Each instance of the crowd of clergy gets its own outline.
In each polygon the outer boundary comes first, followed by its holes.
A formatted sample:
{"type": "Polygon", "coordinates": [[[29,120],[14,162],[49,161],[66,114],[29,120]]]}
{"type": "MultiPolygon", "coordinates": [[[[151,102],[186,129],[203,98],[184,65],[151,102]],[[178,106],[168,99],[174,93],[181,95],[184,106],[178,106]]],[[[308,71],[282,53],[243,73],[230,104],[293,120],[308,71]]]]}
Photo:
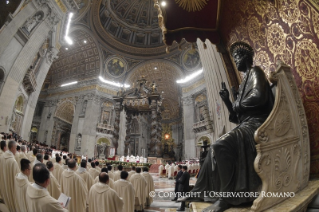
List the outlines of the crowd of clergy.
{"type": "Polygon", "coordinates": [[[181,162],[171,163],[167,162],[166,165],[162,164],[158,167],[158,172],[160,177],[163,178],[168,177],[166,178],[171,179],[176,178],[178,171],[178,165],[187,166],[187,171],[192,175],[197,175],[200,169],[200,164],[197,162],[183,161],[185,162],[181,162]]]}
{"type": "Polygon", "coordinates": [[[148,168],[133,167],[130,172],[123,171],[123,167],[120,164],[115,172],[113,167],[109,165],[101,169],[99,162],[90,160],[82,159],[80,164],[74,159],[60,153],[54,155],[46,154],[41,149],[33,148],[29,152],[27,146],[21,145],[13,139],[1,140],[0,161],[0,195],[6,207],[2,211],[17,212],[58,212],[62,211],[79,212],[100,212],[104,211],[117,212],[132,212],[136,210],[143,210],[144,206],[149,206],[153,200],[149,193],[154,190],[154,184],[152,176],[148,172],[148,168]],[[71,199],[66,207],[61,200],[57,201],[62,193],[71,199]]]}

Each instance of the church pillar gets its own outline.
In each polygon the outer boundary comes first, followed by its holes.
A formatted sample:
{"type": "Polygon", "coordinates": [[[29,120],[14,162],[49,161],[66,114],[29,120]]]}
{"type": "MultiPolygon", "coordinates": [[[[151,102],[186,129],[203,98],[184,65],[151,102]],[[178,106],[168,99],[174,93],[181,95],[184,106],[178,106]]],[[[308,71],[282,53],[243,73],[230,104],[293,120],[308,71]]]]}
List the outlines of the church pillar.
{"type": "MultiPolygon", "coordinates": [[[[37,85],[34,92],[30,95],[28,102],[26,107],[25,114],[22,126],[21,135],[22,138],[28,141],[29,140],[29,136],[28,135],[31,129],[32,122],[36,106],[41,89],[48,72],[51,65],[59,51],[59,50],[55,48],[52,48],[47,51],[45,56],[42,61],[37,72],[38,74],[36,80],[37,85]]],[[[43,139],[38,141],[43,142],[43,139]]]]}
{"type": "MultiPolygon", "coordinates": [[[[82,148],[80,146],[79,151],[77,151],[75,150],[77,146],[77,137],[78,133],[82,133],[81,128],[81,127],[83,124],[83,118],[81,118],[79,117],[82,110],[83,98],[83,96],[76,98],[76,102],[74,114],[71,130],[70,134],[69,147],[69,152],[73,152],[77,154],[78,154],[82,153],[80,152],[82,148]],[[79,127],[81,132],[77,132],[79,131],[79,127]]],[[[83,140],[82,138],[81,141],[83,140]]]]}
{"type": "MultiPolygon", "coordinates": [[[[120,119],[121,121],[120,116],[122,108],[121,101],[117,101],[114,108],[115,112],[114,130],[113,133],[113,144],[115,148],[115,154],[118,154],[119,149],[119,134],[120,130],[123,132],[124,132],[123,129],[120,129],[120,119]]],[[[124,142],[124,139],[123,140],[124,142]]]]}
{"type": "Polygon", "coordinates": [[[96,111],[100,111],[100,99],[99,95],[89,94],[87,103],[85,116],[83,124],[82,138],[81,147],[81,154],[86,155],[88,155],[88,157],[93,157],[94,155],[94,145],[96,142],[96,129],[97,123],[99,119],[99,115],[101,115],[96,111]]]}
{"type": "Polygon", "coordinates": [[[183,153],[184,159],[188,159],[193,158],[196,156],[195,139],[195,134],[192,129],[193,129],[194,119],[194,99],[191,96],[182,98],[183,107],[183,111],[184,131],[184,155],[183,153]]]}
{"type": "Polygon", "coordinates": [[[54,126],[54,113],[56,110],[57,104],[57,100],[50,100],[46,102],[44,108],[41,118],[41,124],[38,133],[38,140],[41,142],[46,142],[47,145],[53,145],[51,142],[53,134],[52,136],[52,134],[54,126]]]}
{"type": "Polygon", "coordinates": [[[225,82],[226,86],[230,93],[231,99],[232,99],[227,73],[225,69],[224,64],[222,60],[221,55],[217,50],[215,45],[213,45],[210,41],[206,40],[205,45],[206,43],[207,48],[205,49],[202,42],[198,39],[197,44],[203,68],[206,86],[208,104],[210,115],[213,119],[213,133],[211,133],[213,138],[213,142],[218,139],[221,135],[235,127],[235,125],[229,122],[229,114],[227,109],[219,95],[219,91],[221,90],[221,83],[225,82]]]}
{"type": "MultiPolygon", "coordinates": [[[[125,143],[126,129],[125,121],[126,119],[126,114],[124,110],[120,111],[122,112],[118,111],[118,113],[120,113],[118,122],[119,126],[118,139],[118,143],[117,154],[120,156],[126,156],[125,148],[125,143]]],[[[115,118],[117,116],[116,114],[115,118]]],[[[115,120],[116,122],[116,119],[115,120]]]]}

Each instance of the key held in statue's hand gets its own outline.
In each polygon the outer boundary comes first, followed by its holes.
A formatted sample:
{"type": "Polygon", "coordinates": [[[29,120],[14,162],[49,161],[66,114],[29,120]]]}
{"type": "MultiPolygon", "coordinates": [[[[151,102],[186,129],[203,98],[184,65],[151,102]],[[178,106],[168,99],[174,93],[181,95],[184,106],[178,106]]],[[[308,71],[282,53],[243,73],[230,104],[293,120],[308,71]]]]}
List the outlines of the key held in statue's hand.
{"type": "Polygon", "coordinates": [[[222,91],[221,89],[219,93],[221,97],[224,101],[229,99],[229,92],[227,88],[226,87],[225,82],[223,82],[221,83],[222,87],[222,91]]]}

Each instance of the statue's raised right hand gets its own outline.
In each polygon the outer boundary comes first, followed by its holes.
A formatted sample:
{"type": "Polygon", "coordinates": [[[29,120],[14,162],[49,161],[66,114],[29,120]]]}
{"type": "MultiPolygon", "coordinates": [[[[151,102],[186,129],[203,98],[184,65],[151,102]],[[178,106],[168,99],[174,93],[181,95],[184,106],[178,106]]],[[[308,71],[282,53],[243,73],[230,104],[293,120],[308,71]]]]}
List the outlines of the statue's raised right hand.
{"type": "Polygon", "coordinates": [[[221,83],[222,87],[222,91],[221,89],[219,93],[223,101],[225,101],[229,100],[229,92],[227,88],[226,87],[225,82],[223,82],[221,83]]]}

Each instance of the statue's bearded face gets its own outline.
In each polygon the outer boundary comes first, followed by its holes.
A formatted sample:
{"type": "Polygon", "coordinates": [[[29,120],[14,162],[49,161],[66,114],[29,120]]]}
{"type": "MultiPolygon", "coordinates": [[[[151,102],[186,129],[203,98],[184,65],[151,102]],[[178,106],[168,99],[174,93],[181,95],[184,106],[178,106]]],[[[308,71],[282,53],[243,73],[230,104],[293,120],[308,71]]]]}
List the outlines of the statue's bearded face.
{"type": "Polygon", "coordinates": [[[232,55],[238,71],[240,71],[245,72],[248,64],[251,65],[252,63],[252,59],[249,55],[245,50],[238,49],[238,50],[233,52],[233,55],[232,55]]]}

